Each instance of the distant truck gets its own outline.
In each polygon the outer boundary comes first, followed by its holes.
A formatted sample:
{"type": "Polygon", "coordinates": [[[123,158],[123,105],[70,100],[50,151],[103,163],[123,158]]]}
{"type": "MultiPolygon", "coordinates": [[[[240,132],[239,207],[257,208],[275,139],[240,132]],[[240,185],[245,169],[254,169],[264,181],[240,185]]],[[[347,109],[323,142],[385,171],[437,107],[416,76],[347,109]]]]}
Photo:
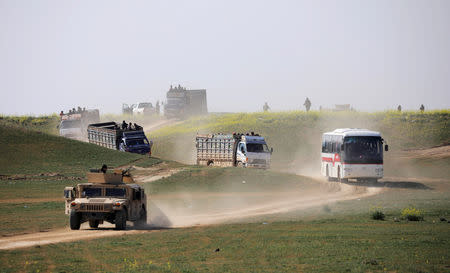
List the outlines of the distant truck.
{"type": "Polygon", "coordinates": [[[122,129],[120,125],[114,122],[107,122],[103,123],[89,124],[87,131],[89,143],[93,143],[98,145],[112,149],[128,152],[142,154],[151,154],[151,144],[145,135],[142,127],[134,130],[128,129],[122,129]]]}
{"type": "Polygon", "coordinates": [[[65,114],[62,111],[60,115],[61,120],[59,126],[58,125],[60,136],[64,137],[79,140],[86,140],[87,138],[86,130],[89,124],[99,122],[100,118],[98,109],[91,110],[87,110],[73,111],[72,110],[65,114]]]}
{"type": "Polygon", "coordinates": [[[114,224],[116,229],[121,230],[126,229],[126,221],[131,221],[138,225],[145,225],[147,221],[147,198],[143,187],[136,184],[126,171],[116,170],[112,173],[102,172],[97,170],[87,174],[88,183],[79,184],[75,187],[65,187],[64,191],[65,205],[65,214],[69,215],[70,219],[70,228],[73,230],[78,230],[83,222],[89,222],[90,228],[96,228],[105,221],[114,224]]]}
{"type": "Polygon", "coordinates": [[[271,155],[273,151],[273,148],[269,149],[264,138],[257,134],[238,134],[234,133],[226,135],[218,134],[212,134],[204,135],[198,134],[196,138],[197,158],[197,165],[210,165],[226,167],[234,166],[241,167],[249,167],[265,169],[270,168],[271,155]]]}
{"type": "Polygon", "coordinates": [[[190,116],[200,115],[204,115],[208,113],[207,104],[206,89],[191,90],[187,90],[187,89],[178,85],[178,87],[172,87],[172,85],[166,95],[167,101],[164,107],[164,115],[168,118],[186,118],[190,116]]]}

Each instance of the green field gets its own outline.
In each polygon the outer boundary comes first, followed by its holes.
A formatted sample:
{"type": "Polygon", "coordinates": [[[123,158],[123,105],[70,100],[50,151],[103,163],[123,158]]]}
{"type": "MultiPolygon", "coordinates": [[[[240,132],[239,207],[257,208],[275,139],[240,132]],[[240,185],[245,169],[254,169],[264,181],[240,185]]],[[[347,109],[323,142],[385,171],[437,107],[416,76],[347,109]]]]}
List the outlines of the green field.
{"type": "MultiPolygon", "coordinates": [[[[217,215],[230,210],[239,213],[246,208],[285,201],[297,195],[299,200],[334,192],[341,185],[323,183],[309,177],[281,172],[231,168],[210,168],[184,165],[173,162],[163,163],[172,168],[182,168],[180,172],[144,185],[151,201],[150,218],[160,214],[148,231],[139,234],[46,245],[21,249],[0,251],[0,272],[263,272],[445,272],[450,270],[448,246],[450,242],[450,183],[448,179],[448,160],[436,165],[436,159],[420,159],[396,161],[395,155],[403,149],[428,147],[449,142],[448,111],[424,113],[306,113],[298,112],[213,115],[195,119],[151,133],[157,154],[170,159],[184,158],[193,142],[192,136],[198,131],[203,132],[257,131],[268,137],[269,144],[275,148],[274,161],[302,163],[308,155],[314,158],[317,153],[317,140],[322,131],[342,127],[346,120],[353,120],[351,126],[366,127],[382,131],[392,149],[392,167],[390,172],[396,179],[387,179],[373,187],[358,183],[356,191],[377,190],[377,194],[365,197],[303,207],[282,212],[221,219],[217,224],[178,228],[169,228],[171,223],[177,224],[177,217],[202,221],[200,216],[217,215]],[[423,221],[407,221],[402,213],[405,208],[418,208],[423,221]],[[385,213],[385,220],[381,221],[370,219],[374,211],[385,213]],[[413,161],[413,171],[403,172],[398,170],[413,161]],[[289,146],[298,146],[297,151],[289,150],[289,146]],[[160,221],[163,215],[167,221],[160,221]]],[[[163,160],[114,151],[86,143],[69,140],[41,132],[41,128],[8,123],[0,123],[0,175],[0,236],[52,230],[67,226],[68,219],[64,212],[64,202],[61,196],[64,187],[86,181],[84,172],[105,163],[111,166],[134,165],[147,168],[163,160]]],[[[146,169],[137,169],[132,172],[137,175],[145,174],[146,169]]],[[[274,166],[280,170],[284,166],[274,166]]]]}

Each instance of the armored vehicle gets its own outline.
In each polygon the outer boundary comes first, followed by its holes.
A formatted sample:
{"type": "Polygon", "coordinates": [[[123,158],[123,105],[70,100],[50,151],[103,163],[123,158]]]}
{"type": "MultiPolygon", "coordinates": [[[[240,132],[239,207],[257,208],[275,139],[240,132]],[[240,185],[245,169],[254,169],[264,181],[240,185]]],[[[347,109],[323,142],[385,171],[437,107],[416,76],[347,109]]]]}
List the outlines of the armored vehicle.
{"type": "Polygon", "coordinates": [[[126,171],[116,170],[112,173],[107,173],[105,167],[100,170],[92,170],[87,175],[88,182],[79,184],[75,187],[66,187],[64,190],[64,197],[66,201],[66,206],[65,213],[70,215],[70,228],[73,230],[79,230],[81,224],[88,221],[91,228],[96,228],[105,221],[114,224],[116,229],[121,230],[126,229],[126,221],[131,221],[138,225],[145,225],[147,221],[146,196],[144,190],[140,185],[134,184],[132,177],[126,171]]]}

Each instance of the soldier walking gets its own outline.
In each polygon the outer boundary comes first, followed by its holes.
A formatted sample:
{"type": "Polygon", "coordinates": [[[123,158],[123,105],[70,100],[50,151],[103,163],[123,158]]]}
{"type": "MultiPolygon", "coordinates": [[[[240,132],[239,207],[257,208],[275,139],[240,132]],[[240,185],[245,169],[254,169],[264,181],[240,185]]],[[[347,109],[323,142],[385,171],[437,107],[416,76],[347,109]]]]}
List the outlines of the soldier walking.
{"type": "Polygon", "coordinates": [[[401,105],[398,105],[397,109],[400,113],[402,110],[402,109],[401,105]]]}
{"type": "Polygon", "coordinates": [[[269,107],[267,102],[265,102],[265,104],[263,106],[263,110],[264,112],[268,112],[270,109],[270,107],[269,107]]]}
{"type": "Polygon", "coordinates": [[[420,110],[422,113],[423,113],[425,109],[424,105],[422,104],[421,103],[420,110]]]}
{"type": "Polygon", "coordinates": [[[307,113],[310,109],[311,107],[311,102],[308,97],[307,97],[304,103],[304,105],[306,109],[307,113]]]}

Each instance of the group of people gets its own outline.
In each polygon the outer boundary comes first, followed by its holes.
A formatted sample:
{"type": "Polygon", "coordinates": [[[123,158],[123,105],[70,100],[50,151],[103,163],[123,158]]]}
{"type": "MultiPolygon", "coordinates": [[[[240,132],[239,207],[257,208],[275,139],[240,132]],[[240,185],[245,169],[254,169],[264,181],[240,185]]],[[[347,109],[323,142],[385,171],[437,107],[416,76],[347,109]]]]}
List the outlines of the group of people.
{"type": "Polygon", "coordinates": [[[83,108],[82,109],[79,105],[76,110],[76,108],[69,109],[68,113],[64,113],[63,109],[62,111],[61,109],[60,115],[61,119],[63,115],[67,114],[71,115],[72,114],[81,114],[87,111],[85,107],[83,108]]]}
{"type": "MultiPolygon", "coordinates": [[[[303,105],[304,105],[307,112],[310,110],[312,104],[311,103],[311,102],[308,97],[307,97],[303,105]]],[[[270,108],[267,102],[265,102],[265,104],[263,106],[263,110],[264,112],[268,112],[270,109],[270,108]]]]}
{"type": "Polygon", "coordinates": [[[133,124],[130,122],[127,124],[125,120],[123,120],[121,127],[122,130],[137,130],[135,131],[142,130],[143,128],[143,127],[135,123],[133,124]]]}
{"type": "MultiPolygon", "coordinates": [[[[423,112],[425,111],[425,107],[422,103],[419,109],[422,113],[423,112]]],[[[400,105],[398,105],[397,109],[400,113],[402,110],[402,106],[400,105]]]]}

